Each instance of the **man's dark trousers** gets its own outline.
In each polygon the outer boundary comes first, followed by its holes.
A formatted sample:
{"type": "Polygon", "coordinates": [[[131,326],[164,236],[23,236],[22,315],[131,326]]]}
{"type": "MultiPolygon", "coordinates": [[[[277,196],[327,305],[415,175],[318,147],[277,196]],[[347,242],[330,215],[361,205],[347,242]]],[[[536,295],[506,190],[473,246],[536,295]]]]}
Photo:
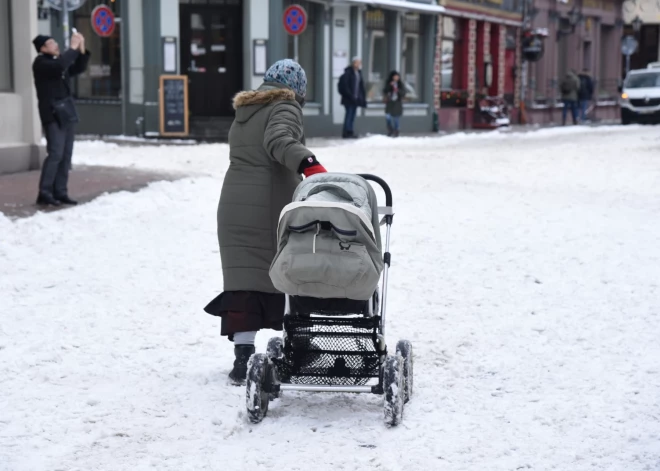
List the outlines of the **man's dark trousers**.
{"type": "Polygon", "coordinates": [[[47,142],[47,157],[43,164],[39,186],[39,191],[41,195],[54,197],[55,199],[68,197],[68,176],[71,165],[74,142],[74,124],[66,124],[61,126],[56,122],[51,122],[45,126],[44,130],[47,142]]]}
{"type": "Polygon", "coordinates": [[[357,111],[357,105],[352,104],[350,105],[345,105],[345,111],[346,109],[343,131],[343,137],[352,137],[354,134],[354,122],[356,117],[357,111]]]}

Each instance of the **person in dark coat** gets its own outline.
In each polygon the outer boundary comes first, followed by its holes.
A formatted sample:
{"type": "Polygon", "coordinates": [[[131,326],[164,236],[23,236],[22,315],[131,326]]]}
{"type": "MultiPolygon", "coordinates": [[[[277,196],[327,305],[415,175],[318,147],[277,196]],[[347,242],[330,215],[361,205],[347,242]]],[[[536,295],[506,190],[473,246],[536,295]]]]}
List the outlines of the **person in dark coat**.
{"type": "Polygon", "coordinates": [[[37,204],[58,206],[62,204],[78,204],[68,196],[68,177],[73,152],[75,124],[78,120],[69,84],[70,77],[83,73],[87,66],[90,56],[89,52],[85,50],[85,38],[77,32],[71,37],[71,47],[61,55],[58,43],[50,36],[38,35],[32,42],[39,54],[35,59],[32,67],[38,102],[39,115],[47,142],[47,157],[42,165],[37,204]]]}
{"type": "Polygon", "coordinates": [[[352,64],[346,68],[338,83],[338,91],[341,96],[341,103],[346,109],[342,137],[345,138],[356,138],[354,131],[354,121],[359,107],[366,108],[366,95],[364,83],[361,71],[361,59],[357,57],[352,59],[352,64]]]}
{"type": "Polygon", "coordinates": [[[403,113],[403,100],[406,94],[405,87],[397,71],[392,71],[389,76],[384,89],[383,94],[386,105],[385,109],[388,133],[389,137],[399,137],[400,117],[403,113]]]}
{"type": "Polygon", "coordinates": [[[579,105],[580,113],[580,120],[584,123],[587,119],[587,110],[589,106],[589,102],[592,100],[594,91],[594,83],[592,78],[588,70],[584,69],[581,74],[578,75],[580,82],[580,88],[578,94],[579,105]]]}
{"type": "Polygon", "coordinates": [[[271,66],[265,74],[264,82],[256,91],[244,91],[237,94],[232,102],[237,113],[229,133],[229,166],[224,179],[217,214],[217,227],[224,283],[224,291],[204,308],[207,313],[221,317],[221,333],[234,342],[235,362],[228,378],[237,386],[245,382],[249,357],[255,352],[254,341],[257,331],[261,329],[282,330],[285,296],[275,289],[269,276],[269,268],[276,254],[279,216],[284,206],[292,201],[293,193],[302,179],[301,174],[308,176],[326,171],[305,144],[302,109],[306,92],[306,75],[301,66],[291,59],[283,59],[271,66]]]}

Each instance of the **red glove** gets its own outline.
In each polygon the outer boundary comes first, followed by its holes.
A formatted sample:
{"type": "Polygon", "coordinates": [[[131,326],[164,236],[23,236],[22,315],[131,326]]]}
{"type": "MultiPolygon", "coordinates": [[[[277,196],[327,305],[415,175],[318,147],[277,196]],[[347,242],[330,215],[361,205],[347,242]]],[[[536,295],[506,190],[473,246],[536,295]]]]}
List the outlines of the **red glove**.
{"type": "Polygon", "coordinates": [[[328,171],[316,160],[315,156],[311,156],[304,158],[299,167],[298,172],[304,174],[306,178],[318,173],[325,173],[328,171]]]}
{"type": "Polygon", "coordinates": [[[315,174],[322,173],[326,173],[327,171],[321,164],[317,164],[310,167],[306,168],[303,172],[306,178],[308,178],[313,175],[315,174]]]}

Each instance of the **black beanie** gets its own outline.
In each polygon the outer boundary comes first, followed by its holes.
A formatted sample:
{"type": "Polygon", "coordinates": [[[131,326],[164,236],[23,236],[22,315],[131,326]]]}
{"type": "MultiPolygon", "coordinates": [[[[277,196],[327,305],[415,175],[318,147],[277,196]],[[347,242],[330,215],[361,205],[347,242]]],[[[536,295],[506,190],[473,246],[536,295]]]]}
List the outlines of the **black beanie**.
{"type": "Polygon", "coordinates": [[[48,40],[53,38],[50,36],[42,35],[38,35],[32,41],[35,47],[37,52],[41,52],[40,51],[42,47],[48,40]]]}

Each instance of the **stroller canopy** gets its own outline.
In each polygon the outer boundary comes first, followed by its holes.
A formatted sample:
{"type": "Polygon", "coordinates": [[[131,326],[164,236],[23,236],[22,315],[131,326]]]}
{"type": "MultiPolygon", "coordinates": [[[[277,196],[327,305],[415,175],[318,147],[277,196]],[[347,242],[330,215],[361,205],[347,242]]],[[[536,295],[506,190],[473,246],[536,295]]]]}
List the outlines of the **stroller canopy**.
{"type": "Polygon", "coordinates": [[[376,195],[370,184],[357,175],[334,173],[316,174],[302,182],[294,193],[293,202],[286,206],[281,213],[278,229],[278,251],[270,269],[271,279],[277,289],[287,294],[325,298],[346,298],[360,300],[368,300],[375,290],[383,267],[381,239],[376,195]]]}

